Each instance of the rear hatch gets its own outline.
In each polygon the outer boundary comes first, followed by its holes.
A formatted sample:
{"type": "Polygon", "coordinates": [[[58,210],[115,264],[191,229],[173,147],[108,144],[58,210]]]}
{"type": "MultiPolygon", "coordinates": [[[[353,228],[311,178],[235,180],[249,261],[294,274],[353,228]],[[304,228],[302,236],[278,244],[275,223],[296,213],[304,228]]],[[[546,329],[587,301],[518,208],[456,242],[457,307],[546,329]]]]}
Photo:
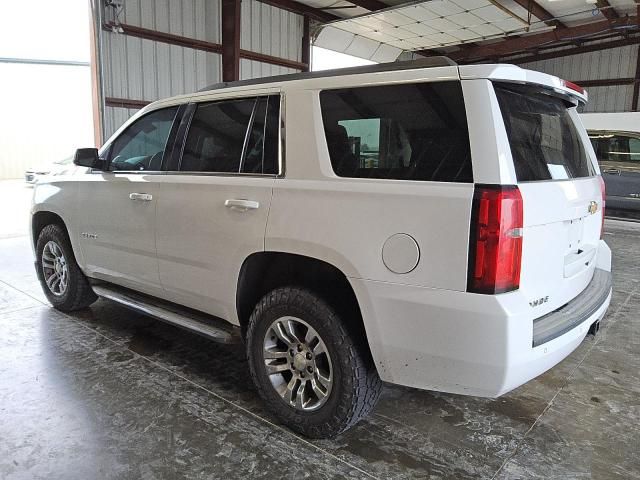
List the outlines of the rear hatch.
{"type": "Polygon", "coordinates": [[[551,88],[534,84],[511,83],[494,81],[493,83],[508,137],[519,189],[523,200],[523,232],[520,289],[538,317],[559,308],[574,298],[586,288],[593,276],[601,231],[603,210],[601,179],[598,174],[587,134],[578,117],[577,108],[578,98],[551,88]]]}

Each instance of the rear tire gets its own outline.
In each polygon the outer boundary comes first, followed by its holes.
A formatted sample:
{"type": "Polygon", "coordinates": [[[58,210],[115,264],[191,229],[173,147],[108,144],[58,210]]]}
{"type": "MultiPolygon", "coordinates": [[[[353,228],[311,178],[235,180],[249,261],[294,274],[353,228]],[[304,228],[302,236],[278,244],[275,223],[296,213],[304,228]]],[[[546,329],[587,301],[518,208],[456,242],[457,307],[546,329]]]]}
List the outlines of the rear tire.
{"type": "Polygon", "coordinates": [[[46,226],[41,230],[36,245],[36,271],[45,295],[54,308],[64,312],[69,312],[86,308],[98,299],[91,287],[87,278],[80,269],[76,261],[66,230],[58,224],[51,224],[46,226]]]}
{"type": "Polygon", "coordinates": [[[247,354],[252,378],[259,394],[276,417],[293,430],[311,438],[329,438],[345,431],[371,412],[376,404],[381,392],[382,384],[364,342],[356,342],[348,333],[343,322],[334,309],[321,298],[308,290],[296,287],[284,287],[272,291],[262,298],[255,308],[250,318],[247,331],[247,354]]]}

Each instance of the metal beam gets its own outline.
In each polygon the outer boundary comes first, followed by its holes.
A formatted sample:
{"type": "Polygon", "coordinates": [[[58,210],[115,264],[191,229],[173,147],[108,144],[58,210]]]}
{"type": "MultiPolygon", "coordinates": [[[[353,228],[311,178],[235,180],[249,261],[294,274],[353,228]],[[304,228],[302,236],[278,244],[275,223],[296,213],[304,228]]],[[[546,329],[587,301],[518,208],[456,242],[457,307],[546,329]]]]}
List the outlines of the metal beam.
{"type": "MultiPolygon", "coordinates": [[[[118,24],[122,31],[116,34],[122,34],[163,43],[219,54],[223,54],[223,46],[217,43],[209,42],[153,30],[126,24],[118,24]]],[[[303,70],[307,67],[307,63],[282,58],[251,51],[240,49],[240,58],[244,58],[270,64],[303,70]]],[[[109,23],[103,25],[103,29],[111,32],[114,24],[109,23]]]]}
{"type": "Polygon", "coordinates": [[[276,57],[265,54],[240,49],[240,58],[251,60],[264,63],[286,67],[303,71],[307,71],[308,65],[306,62],[300,62],[279,57],[276,57]]]}
{"type": "Polygon", "coordinates": [[[478,61],[487,58],[497,58],[515,54],[530,49],[557,42],[578,39],[591,36],[609,31],[614,28],[618,28],[626,26],[634,26],[638,20],[635,16],[616,19],[611,22],[607,20],[590,23],[526,36],[508,38],[504,41],[472,47],[459,52],[450,52],[449,57],[458,62],[467,62],[478,61]]]}
{"type": "Polygon", "coordinates": [[[620,17],[615,10],[610,4],[607,0],[597,0],[596,5],[597,7],[607,20],[612,21],[620,17]]]}
{"type": "Polygon", "coordinates": [[[542,53],[537,53],[515,58],[501,58],[497,61],[517,64],[527,63],[531,62],[559,58],[579,54],[611,49],[631,45],[640,44],[640,36],[634,36],[615,40],[576,47],[542,53]]]}
{"type": "Polygon", "coordinates": [[[560,21],[555,19],[554,15],[549,12],[535,1],[533,0],[514,0],[517,4],[524,8],[533,15],[543,21],[550,26],[555,26],[559,28],[567,27],[560,21]]]}
{"type": "Polygon", "coordinates": [[[573,83],[575,83],[581,87],[587,88],[592,87],[615,86],[637,84],[640,80],[636,80],[635,78],[611,78],[609,79],[580,80],[572,80],[573,83]]]}
{"type": "Polygon", "coordinates": [[[315,8],[293,0],[258,0],[258,1],[290,12],[305,16],[323,23],[341,19],[341,17],[325,12],[320,9],[315,8]]]}
{"type": "Polygon", "coordinates": [[[241,4],[240,0],[222,0],[221,17],[222,29],[222,76],[223,82],[226,82],[239,80],[240,72],[240,24],[241,4]]]}
{"type": "Polygon", "coordinates": [[[390,7],[390,6],[378,0],[346,0],[352,4],[370,11],[376,11],[384,9],[390,7]]]}
{"type": "Polygon", "coordinates": [[[125,108],[130,109],[138,109],[142,108],[150,103],[149,101],[128,99],[112,97],[105,97],[105,105],[109,107],[125,108]]]}
{"type": "Polygon", "coordinates": [[[310,31],[310,19],[307,17],[303,17],[303,31],[301,53],[301,57],[302,63],[306,65],[303,67],[302,71],[309,71],[311,67],[311,49],[312,47],[310,31]]]}
{"type": "MultiPolygon", "coordinates": [[[[638,111],[640,107],[639,103],[640,91],[640,48],[639,46],[638,51],[635,76],[635,81],[632,98],[632,111],[638,111]]],[[[639,10],[640,8],[640,2],[639,4],[639,10]]]]}
{"type": "MultiPolygon", "coordinates": [[[[115,34],[123,34],[139,38],[200,50],[212,53],[222,54],[222,45],[168,33],[158,31],[136,26],[121,23],[116,26],[121,29],[121,33],[115,34]]],[[[102,29],[111,32],[116,25],[112,23],[105,23],[102,29]]]]}

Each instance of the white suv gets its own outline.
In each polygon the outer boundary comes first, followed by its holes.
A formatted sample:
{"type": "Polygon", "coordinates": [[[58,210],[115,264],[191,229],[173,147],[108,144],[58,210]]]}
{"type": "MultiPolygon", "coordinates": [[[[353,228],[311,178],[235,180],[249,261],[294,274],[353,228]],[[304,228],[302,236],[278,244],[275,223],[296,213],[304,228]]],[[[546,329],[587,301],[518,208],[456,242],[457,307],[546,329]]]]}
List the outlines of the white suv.
{"type": "Polygon", "coordinates": [[[579,87],[551,76],[508,65],[457,66],[444,57],[417,61],[237,82],[151,104],[125,123],[100,150],[79,149],[74,162],[93,169],[88,174],[51,178],[35,187],[32,226],[37,272],[51,304],[65,312],[89,306],[99,295],[222,342],[244,341],[252,376],[259,394],[282,422],[311,437],[329,437],[347,429],[373,409],[384,381],[423,389],[496,397],[532,379],[562,360],[598,327],[611,299],[611,252],[601,238],[604,188],[591,145],[576,110],[587,96],[579,87]]]}

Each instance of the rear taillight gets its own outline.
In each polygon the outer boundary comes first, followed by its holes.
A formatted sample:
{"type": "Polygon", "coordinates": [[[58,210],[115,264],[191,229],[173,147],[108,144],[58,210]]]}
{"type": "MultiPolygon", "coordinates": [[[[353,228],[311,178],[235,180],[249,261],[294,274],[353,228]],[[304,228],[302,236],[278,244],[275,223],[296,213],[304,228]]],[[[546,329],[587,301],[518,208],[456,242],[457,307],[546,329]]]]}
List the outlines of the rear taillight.
{"type": "Polygon", "coordinates": [[[603,238],[604,230],[605,209],[606,201],[606,190],[605,183],[602,176],[599,176],[600,187],[601,191],[602,198],[601,205],[601,212],[602,216],[601,225],[601,229],[600,238],[603,238]]]}
{"type": "Polygon", "coordinates": [[[584,95],[586,90],[582,87],[572,82],[566,80],[562,80],[562,84],[567,88],[579,93],[580,94],[584,95]]]}
{"type": "Polygon", "coordinates": [[[523,220],[523,202],[518,186],[476,185],[472,209],[469,255],[468,284],[468,292],[488,294],[508,292],[519,288],[522,250],[523,220]]]}

